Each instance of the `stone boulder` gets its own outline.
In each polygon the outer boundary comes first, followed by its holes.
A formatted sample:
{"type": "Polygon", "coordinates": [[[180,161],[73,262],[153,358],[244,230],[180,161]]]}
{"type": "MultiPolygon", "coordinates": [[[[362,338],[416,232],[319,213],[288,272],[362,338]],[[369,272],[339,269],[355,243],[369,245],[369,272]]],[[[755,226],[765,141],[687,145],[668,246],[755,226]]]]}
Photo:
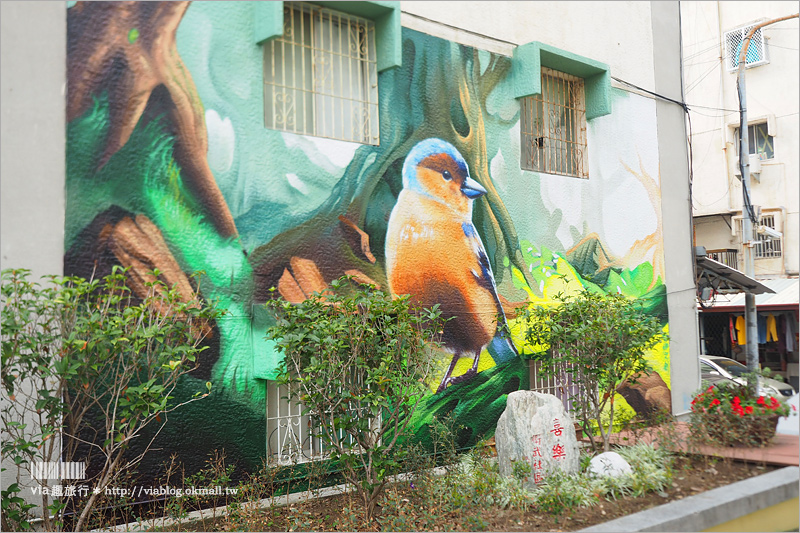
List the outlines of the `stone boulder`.
{"type": "Polygon", "coordinates": [[[531,490],[557,469],[567,473],[576,473],[579,469],[579,451],[573,421],[558,398],[553,395],[524,390],[512,392],[508,395],[506,409],[499,418],[495,433],[496,447],[501,475],[512,476],[514,462],[527,462],[531,467],[531,472],[524,485],[531,490]]]}
{"type": "Polygon", "coordinates": [[[632,473],[632,468],[626,460],[616,452],[605,452],[596,456],[591,460],[587,471],[598,476],[608,476],[616,478],[632,473]]]}

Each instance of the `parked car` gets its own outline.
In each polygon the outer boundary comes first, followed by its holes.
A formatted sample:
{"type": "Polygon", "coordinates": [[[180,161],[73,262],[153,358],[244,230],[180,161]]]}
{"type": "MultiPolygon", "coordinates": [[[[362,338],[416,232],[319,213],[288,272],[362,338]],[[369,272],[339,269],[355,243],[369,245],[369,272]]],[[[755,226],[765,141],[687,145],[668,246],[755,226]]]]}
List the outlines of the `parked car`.
{"type": "MultiPolygon", "coordinates": [[[[743,376],[748,370],[746,366],[732,359],[725,357],[713,355],[699,355],[701,370],[701,379],[711,382],[719,381],[723,377],[739,384],[746,384],[746,380],[743,376]]],[[[773,379],[764,377],[759,377],[759,394],[764,395],[771,395],[782,401],[786,400],[795,394],[793,387],[787,383],[773,379]]]]}

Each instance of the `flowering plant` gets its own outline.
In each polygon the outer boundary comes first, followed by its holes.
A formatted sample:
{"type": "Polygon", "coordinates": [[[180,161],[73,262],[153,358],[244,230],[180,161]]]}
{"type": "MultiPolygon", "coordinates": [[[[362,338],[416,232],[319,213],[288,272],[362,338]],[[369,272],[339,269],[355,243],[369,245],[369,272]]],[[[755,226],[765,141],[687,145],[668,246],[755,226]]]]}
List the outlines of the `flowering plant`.
{"type": "Polygon", "coordinates": [[[694,434],[710,438],[712,443],[724,446],[762,446],[767,444],[775,434],[775,430],[779,417],[789,415],[790,407],[771,396],[763,396],[755,394],[745,385],[726,385],[718,383],[695,395],[691,403],[691,423],[694,434]]]}

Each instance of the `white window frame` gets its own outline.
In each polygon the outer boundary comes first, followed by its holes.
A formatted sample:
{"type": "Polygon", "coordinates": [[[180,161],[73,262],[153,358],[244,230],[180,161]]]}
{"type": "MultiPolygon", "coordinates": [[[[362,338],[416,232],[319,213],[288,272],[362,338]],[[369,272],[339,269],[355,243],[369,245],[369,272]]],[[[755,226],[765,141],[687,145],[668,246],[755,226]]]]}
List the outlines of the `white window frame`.
{"type": "MultiPolygon", "coordinates": [[[[782,255],[782,248],[781,243],[782,239],[772,239],[765,235],[756,233],[753,248],[754,253],[753,257],[756,259],[769,259],[780,258],[782,255]]],[[[759,225],[763,225],[776,230],[776,216],[772,213],[762,214],[759,221],[759,225]]]]}
{"type": "MultiPolygon", "coordinates": [[[[764,259],[774,259],[782,257],[782,247],[783,236],[779,239],[772,239],[764,235],[757,233],[757,226],[764,225],[773,229],[779,229],[775,226],[780,226],[781,219],[780,212],[773,211],[763,213],[760,215],[758,224],[753,226],[753,258],[757,260],[764,259]]],[[[736,228],[740,238],[740,242],[744,242],[742,217],[735,217],[737,224],[736,228]]]]}
{"type": "MultiPolygon", "coordinates": [[[[761,161],[770,161],[775,159],[775,136],[772,135],[770,126],[768,122],[764,120],[758,121],[750,121],[748,124],[748,144],[752,143],[755,151],[754,155],[749,153],[749,146],[748,151],[749,155],[757,156],[761,161]],[[768,142],[772,142],[772,157],[767,157],[766,153],[758,151],[758,147],[755,143],[755,139],[750,134],[751,128],[754,133],[757,127],[763,127],[768,138],[768,142]]],[[[739,154],[740,143],[739,134],[739,127],[735,126],[733,132],[733,141],[737,157],[739,154]]]]}
{"type": "Polygon", "coordinates": [[[302,2],[284,2],[284,35],[263,43],[264,99],[264,123],[267,128],[295,133],[374,145],[380,145],[379,128],[377,51],[375,37],[375,23],[368,19],[302,2]]]}

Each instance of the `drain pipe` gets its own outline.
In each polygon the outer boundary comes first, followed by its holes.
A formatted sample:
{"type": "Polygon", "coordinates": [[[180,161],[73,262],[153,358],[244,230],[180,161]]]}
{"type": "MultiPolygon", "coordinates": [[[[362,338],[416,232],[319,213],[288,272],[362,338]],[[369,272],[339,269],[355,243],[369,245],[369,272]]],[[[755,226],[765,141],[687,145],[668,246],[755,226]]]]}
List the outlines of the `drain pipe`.
{"type": "MultiPolygon", "coordinates": [[[[740,124],[740,138],[739,163],[742,181],[743,207],[743,245],[745,274],[751,278],[755,277],[754,260],[754,240],[753,225],[758,223],[750,199],[750,168],[745,76],[746,56],[752,37],[756,31],[764,27],[778,22],[800,17],[799,13],[764,22],[753,26],[746,37],[740,50],[739,55],[737,87],[739,98],[740,124]]],[[[748,291],[745,295],[746,355],[748,372],[753,373],[759,368],[759,359],[757,337],[757,320],[755,294],[748,291]]],[[[756,395],[757,389],[757,381],[752,373],[748,380],[748,386],[756,395]]]]}

